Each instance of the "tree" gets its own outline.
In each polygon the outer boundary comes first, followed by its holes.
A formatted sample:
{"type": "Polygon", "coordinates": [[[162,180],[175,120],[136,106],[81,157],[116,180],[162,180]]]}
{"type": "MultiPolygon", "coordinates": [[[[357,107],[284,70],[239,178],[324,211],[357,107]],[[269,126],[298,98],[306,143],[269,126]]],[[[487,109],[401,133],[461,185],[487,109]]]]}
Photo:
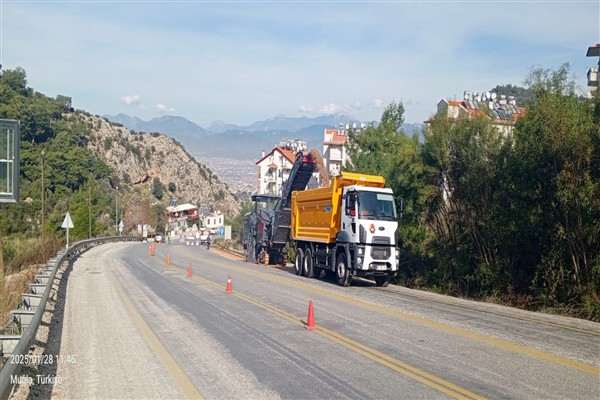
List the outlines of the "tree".
{"type": "Polygon", "coordinates": [[[497,171],[496,161],[501,148],[501,137],[489,118],[481,116],[473,119],[457,120],[440,117],[435,118],[425,137],[422,155],[424,165],[425,191],[425,220],[435,235],[435,253],[438,259],[438,282],[446,286],[448,290],[462,294],[477,295],[497,289],[498,275],[494,236],[494,222],[493,217],[497,171]]]}
{"type": "Polygon", "coordinates": [[[526,105],[534,99],[534,95],[531,90],[523,87],[517,86],[510,84],[505,85],[498,85],[490,91],[495,93],[499,96],[504,95],[507,97],[514,96],[516,100],[519,105],[526,105]]]}
{"type": "Polygon", "coordinates": [[[534,232],[538,245],[538,258],[533,282],[535,291],[546,305],[570,304],[575,305],[586,303],[591,306],[590,312],[600,316],[599,286],[600,282],[600,180],[598,169],[599,139],[600,131],[598,123],[594,119],[593,103],[581,100],[575,93],[575,84],[569,77],[570,66],[566,64],[555,70],[533,69],[527,80],[536,96],[528,108],[526,117],[519,120],[515,134],[514,153],[512,159],[515,171],[510,182],[526,201],[519,201],[518,206],[526,211],[527,218],[521,221],[527,232],[534,232]]]}
{"type": "Polygon", "coordinates": [[[351,161],[348,170],[385,176],[388,186],[392,188],[396,197],[399,218],[398,241],[402,246],[401,261],[403,278],[408,281],[412,279],[414,271],[422,268],[422,261],[425,251],[424,245],[427,239],[427,227],[422,223],[423,173],[423,164],[420,156],[421,148],[417,135],[410,137],[402,130],[404,108],[402,104],[392,103],[383,111],[379,125],[368,127],[359,133],[354,131],[350,131],[350,142],[348,150],[351,161]],[[401,213],[400,205],[404,206],[401,213]]]}
{"type": "Polygon", "coordinates": [[[402,104],[391,103],[384,111],[380,122],[377,127],[370,126],[359,132],[354,130],[350,130],[347,148],[350,161],[345,167],[351,171],[359,171],[363,173],[381,175],[388,179],[398,156],[398,151],[403,137],[405,136],[402,130],[403,115],[404,109],[402,104]]]}
{"type": "Polygon", "coordinates": [[[161,200],[163,196],[163,187],[161,182],[159,178],[155,177],[153,180],[153,185],[152,194],[159,200],[161,200]]]}

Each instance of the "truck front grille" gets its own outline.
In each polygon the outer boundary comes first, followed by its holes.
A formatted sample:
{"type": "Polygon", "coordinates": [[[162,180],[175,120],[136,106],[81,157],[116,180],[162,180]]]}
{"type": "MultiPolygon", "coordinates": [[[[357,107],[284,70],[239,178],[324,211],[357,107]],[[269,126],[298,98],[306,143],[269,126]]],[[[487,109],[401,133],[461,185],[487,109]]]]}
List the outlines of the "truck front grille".
{"type": "Polygon", "coordinates": [[[371,256],[373,260],[386,260],[390,259],[391,251],[390,247],[373,247],[371,251],[371,256]]]}

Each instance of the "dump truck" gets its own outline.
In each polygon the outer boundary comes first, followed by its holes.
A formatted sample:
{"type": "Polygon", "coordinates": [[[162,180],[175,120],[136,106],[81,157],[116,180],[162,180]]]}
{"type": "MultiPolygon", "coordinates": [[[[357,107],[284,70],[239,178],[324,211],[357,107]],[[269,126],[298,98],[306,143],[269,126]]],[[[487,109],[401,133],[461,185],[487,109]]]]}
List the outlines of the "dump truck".
{"type": "Polygon", "coordinates": [[[385,187],[385,179],[381,176],[345,172],[334,178],[330,186],[314,189],[293,192],[291,203],[291,236],[295,250],[294,266],[296,274],[308,277],[319,277],[323,270],[328,277],[336,279],[339,285],[348,286],[354,276],[374,279],[377,286],[387,286],[398,270],[399,260],[399,251],[396,245],[397,216],[396,207],[392,190],[385,187]]]}

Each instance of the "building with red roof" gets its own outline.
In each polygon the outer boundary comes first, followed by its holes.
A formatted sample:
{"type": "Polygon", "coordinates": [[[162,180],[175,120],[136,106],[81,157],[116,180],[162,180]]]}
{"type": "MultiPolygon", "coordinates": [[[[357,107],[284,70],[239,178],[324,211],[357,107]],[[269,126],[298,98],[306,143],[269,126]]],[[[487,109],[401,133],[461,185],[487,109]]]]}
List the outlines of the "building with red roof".
{"type": "MultiPolygon", "coordinates": [[[[296,154],[300,151],[307,151],[307,142],[295,139],[292,140],[284,140],[267,154],[263,151],[261,158],[255,163],[258,167],[258,184],[257,193],[262,194],[267,194],[280,195],[282,191],[283,186],[289,177],[290,172],[296,159],[296,154]]],[[[318,179],[317,175],[313,174],[314,178],[309,183],[307,187],[318,187],[318,179]]]]}
{"type": "Polygon", "coordinates": [[[498,96],[496,93],[487,92],[480,94],[477,92],[472,93],[465,90],[463,100],[451,100],[443,99],[438,102],[436,115],[425,121],[428,125],[438,116],[446,117],[452,119],[458,120],[463,119],[469,119],[481,116],[489,118],[502,136],[510,135],[519,117],[524,115],[525,109],[518,106],[514,97],[512,96],[507,97],[503,95],[498,96]]]}
{"type": "Polygon", "coordinates": [[[335,176],[340,175],[345,164],[349,159],[347,151],[347,146],[349,139],[349,133],[351,129],[358,133],[364,129],[365,125],[358,126],[354,123],[350,123],[346,125],[340,124],[338,129],[324,129],[323,151],[322,153],[326,169],[330,176],[335,176]]]}

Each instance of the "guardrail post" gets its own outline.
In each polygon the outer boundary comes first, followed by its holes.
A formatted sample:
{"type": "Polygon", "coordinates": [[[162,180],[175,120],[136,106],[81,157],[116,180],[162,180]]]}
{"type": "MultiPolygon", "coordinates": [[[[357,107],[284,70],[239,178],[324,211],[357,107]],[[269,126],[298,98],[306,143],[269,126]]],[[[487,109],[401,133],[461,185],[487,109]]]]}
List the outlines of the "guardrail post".
{"type": "Polygon", "coordinates": [[[13,354],[14,350],[16,347],[21,337],[20,335],[0,335],[0,354],[5,356],[13,354]]]}

